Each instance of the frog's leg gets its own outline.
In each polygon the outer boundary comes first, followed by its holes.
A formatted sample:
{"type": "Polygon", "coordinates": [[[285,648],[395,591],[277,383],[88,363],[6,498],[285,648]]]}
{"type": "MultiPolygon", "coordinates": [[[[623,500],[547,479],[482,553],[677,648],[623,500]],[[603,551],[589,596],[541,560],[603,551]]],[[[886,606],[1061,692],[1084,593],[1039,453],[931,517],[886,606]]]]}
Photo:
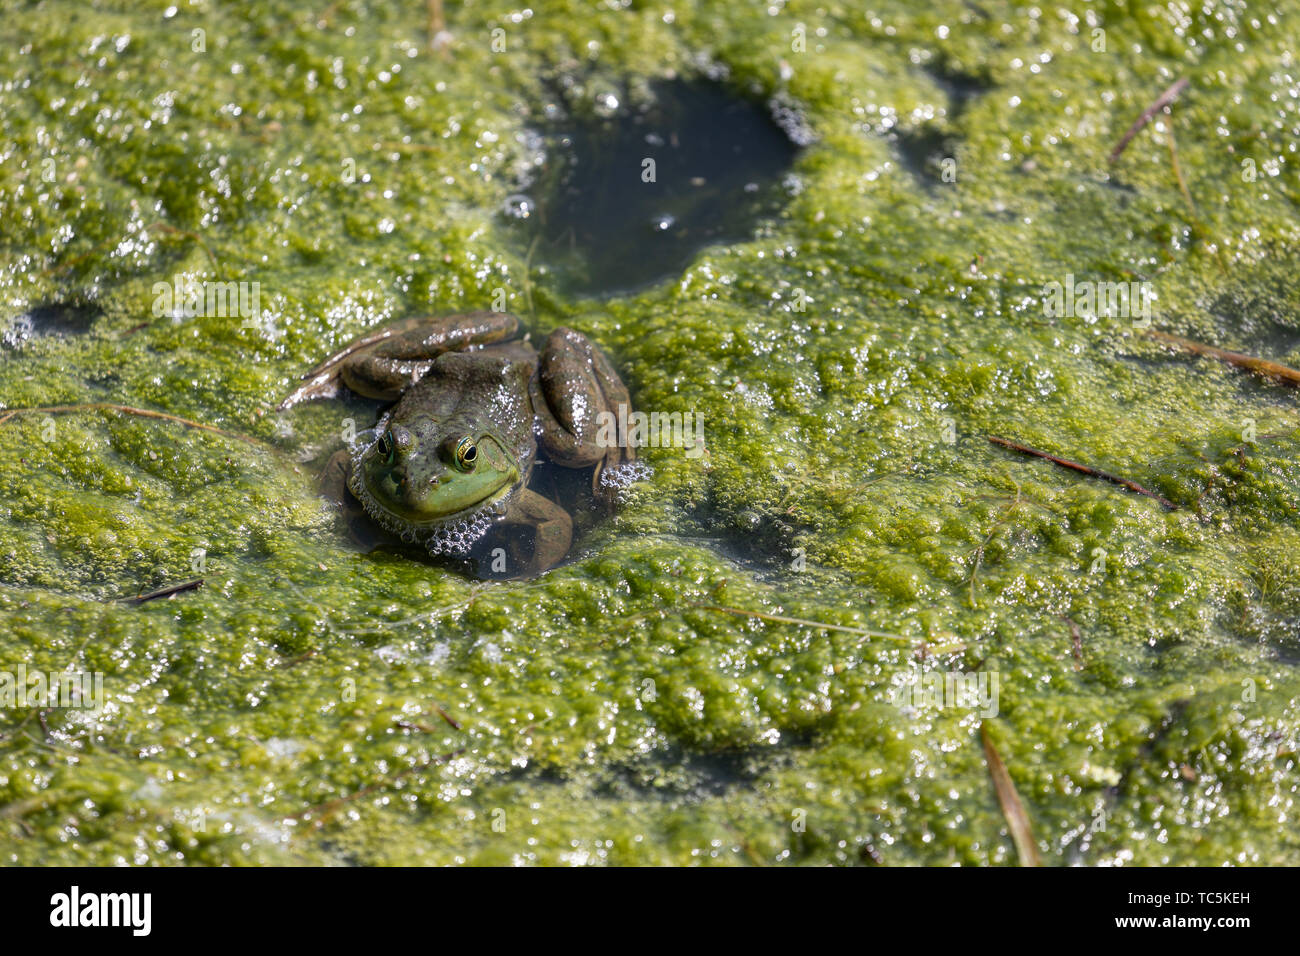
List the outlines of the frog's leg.
{"type": "Polygon", "coordinates": [[[412,317],[385,325],[356,340],[305,375],[304,382],[279,405],[282,411],[304,400],[336,396],[341,384],[366,397],[392,401],[427,372],[439,354],[515,338],[519,330],[518,320],[508,313],[476,312],[467,314],[439,317],[412,317]]]}
{"type": "Polygon", "coordinates": [[[318,490],[321,496],[340,507],[350,538],[365,551],[371,551],[384,540],[382,533],[374,526],[347,487],[347,481],[351,465],[351,457],[347,449],[340,449],[331,456],[318,478],[318,490]]]}
{"type": "Polygon", "coordinates": [[[530,384],[532,403],[541,425],[540,443],[548,458],[558,464],[572,468],[594,467],[593,490],[598,499],[608,504],[612,502],[612,493],[600,481],[603,471],[636,459],[635,449],[627,445],[610,425],[621,418],[624,422],[631,413],[630,400],[626,387],[606,357],[586,336],[567,328],[558,328],[548,338],[540,355],[537,374],[530,384]]]}
{"type": "Polygon", "coordinates": [[[525,554],[520,547],[512,547],[507,550],[512,563],[508,568],[512,577],[543,572],[557,565],[569,551],[572,538],[572,518],[566,511],[549,499],[524,487],[516,494],[500,524],[526,527],[533,532],[533,547],[525,554]]]}
{"type": "Polygon", "coordinates": [[[347,449],[339,449],[328,460],[318,479],[318,488],[320,495],[333,503],[342,505],[346,501],[348,493],[347,482],[350,465],[350,455],[347,449]]]}

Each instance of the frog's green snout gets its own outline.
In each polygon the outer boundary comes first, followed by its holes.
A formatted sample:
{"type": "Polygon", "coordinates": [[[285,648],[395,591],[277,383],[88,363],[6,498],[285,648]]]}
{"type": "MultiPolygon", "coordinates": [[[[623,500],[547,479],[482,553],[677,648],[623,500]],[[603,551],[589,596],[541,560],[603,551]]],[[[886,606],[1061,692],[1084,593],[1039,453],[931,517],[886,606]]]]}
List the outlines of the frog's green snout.
{"type": "Polygon", "coordinates": [[[371,501],[392,515],[413,523],[430,523],[442,520],[486,502],[518,479],[518,470],[493,438],[459,434],[436,442],[429,434],[422,437],[401,425],[393,425],[385,431],[362,458],[362,477],[371,501]]]}

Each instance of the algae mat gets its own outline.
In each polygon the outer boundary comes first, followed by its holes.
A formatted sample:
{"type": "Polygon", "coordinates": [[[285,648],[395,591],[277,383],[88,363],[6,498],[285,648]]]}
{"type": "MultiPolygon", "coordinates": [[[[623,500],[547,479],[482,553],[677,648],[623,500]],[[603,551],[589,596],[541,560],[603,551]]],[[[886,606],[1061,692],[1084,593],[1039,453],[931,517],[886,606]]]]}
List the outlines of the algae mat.
{"type": "Polygon", "coordinates": [[[450,4],[432,25],[423,2],[324,4],[4,2],[0,61],[0,290],[5,328],[0,395],[4,409],[112,403],[206,424],[217,432],[100,407],[9,416],[0,428],[0,660],[7,675],[97,674],[92,706],[36,706],[12,693],[0,717],[0,859],[22,863],[538,863],[937,864],[1294,863],[1300,636],[1296,392],[1150,340],[1144,326],[1300,366],[1296,147],[1300,113],[1295,5],[740,2],[450,4]],[[313,490],[311,463],[337,445],[344,418],[373,412],[341,401],[273,411],[303,369],[364,330],[400,314],[486,309],[499,291],[536,334],[568,323],[608,348],[641,408],[701,416],[707,453],[646,448],[654,473],[566,565],[534,581],[477,582],[405,557],[357,553],[313,490]],[[672,76],[712,80],[771,109],[807,143],[782,184],[786,205],[742,242],[706,249],[670,280],[607,300],[571,295],[509,225],[545,148],[536,135],[553,100],[596,111],[672,76]],[[256,321],[159,304],[159,287],[197,281],[261,290],[256,321]],[[1174,505],[989,444],[1001,436],[1122,476],[1174,505]],[[1022,800],[1031,836],[1003,815],[981,732],[1022,800]],[[1180,79],[1188,86],[1109,162],[1130,124],[1180,79]],[[203,587],[137,605],[127,598],[200,577],[203,587]]]}

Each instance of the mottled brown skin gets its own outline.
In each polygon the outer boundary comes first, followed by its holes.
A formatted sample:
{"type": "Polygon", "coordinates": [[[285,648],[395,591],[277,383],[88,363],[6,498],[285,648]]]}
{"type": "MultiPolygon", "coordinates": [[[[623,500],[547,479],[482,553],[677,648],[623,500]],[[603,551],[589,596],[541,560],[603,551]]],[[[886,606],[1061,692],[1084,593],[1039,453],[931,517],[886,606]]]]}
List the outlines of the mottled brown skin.
{"type": "Polygon", "coordinates": [[[539,573],[562,561],[572,542],[572,518],[559,505],[527,487],[538,453],[563,468],[593,468],[593,491],[601,502],[612,504],[613,492],[599,480],[603,470],[635,459],[634,449],[598,445],[598,414],[630,404],[627,390],[607,359],[585,336],[564,327],[553,331],[539,353],[521,338],[518,319],[506,313],[481,312],[458,316],[404,319],[365,335],[314,369],[280,407],[337,394],[342,384],[365,397],[396,402],[379,420],[379,437],[355,458],[344,449],[331,458],[320,481],[323,493],[364,513],[387,531],[442,553],[450,529],[472,525],[480,535],[484,522],[529,533],[532,553],[520,553],[519,534],[510,537],[510,563],[515,574],[539,573]]]}

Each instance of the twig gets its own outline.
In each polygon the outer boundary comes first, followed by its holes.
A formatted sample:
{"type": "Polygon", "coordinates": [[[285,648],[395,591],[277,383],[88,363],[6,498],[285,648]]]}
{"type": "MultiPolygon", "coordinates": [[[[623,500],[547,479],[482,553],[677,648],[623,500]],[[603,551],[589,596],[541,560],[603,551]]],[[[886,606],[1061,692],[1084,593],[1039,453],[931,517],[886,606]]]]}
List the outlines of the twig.
{"type": "Polygon", "coordinates": [[[1186,88],[1190,81],[1185,77],[1178,80],[1163,92],[1160,97],[1145,110],[1131,126],[1110,154],[1108,162],[1113,164],[1136,135],[1147,125],[1157,112],[1169,105],[1186,88]]]}
{"type": "MultiPolygon", "coordinates": [[[[425,733],[433,733],[435,728],[427,724],[418,722],[398,721],[398,725],[405,728],[418,730],[425,733]]],[[[454,729],[458,731],[463,729],[461,724],[453,718],[441,707],[435,704],[434,707],[437,713],[442,719],[446,723],[454,729]]]]}
{"type": "MultiPolygon", "coordinates": [[[[925,645],[924,641],[917,643],[912,639],[898,634],[845,625],[832,624],[816,620],[779,615],[738,608],[699,603],[693,604],[654,608],[641,613],[620,618],[622,624],[642,620],[652,615],[664,616],[694,610],[700,610],[749,617],[777,623],[791,624],[825,630],[855,634],[866,637],[894,640],[914,645],[914,650],[919,652],[925,645]]],[[[964,648],[964,644],[943,645],[936,653],[946,652],[948,648],[964,648]]],[[[725,581],[718,585],[719,590],[725,581]]],[[[953,635],[943,634],[945,638],[953,635]]]]}
{"type": "Polygon", "coordinates": [[[440,706],[435,704],[435,709],[439,716],[450,726],[457,731],[462,730],[462,725],[456,719],[451,716],[440,706]]]}
{"type": "Polygon", "coordinates": [[[294,666],[313,657],[320,652],[318,648],[311,648],[301,654],[289,659],[279,662],[279,666],[287,668],[294,666]]]}
{"type": "Polygon", "coordinates": [[[975,557],[969,582],[969,600],[972,608],[978,608],[976,596],[977,579],[985,551],[993,536],[1004,520],[1021,502],[1021,488],[1016,484],[1016,497],[1006,505],[998,516],[984,540],[974,553],[975,557]]]}
{"type": "MultiPolygon", "coordinates": [[[[161,222],[157,222],[148,226],[145,230],[155,230],[192,239],[201,246],[215,267],[220,268],[218,260],[203,238],[199,234],[180,229],[161,222]]],[[[120,241],[118,237],[111,237],[93,246],[85,252],[57,266],[48,267],[41,272],[45,275],[53,275],[71,267],[95,254],[104,248],[120,241]]]]}
{"type": "Polygon", "coordinates": [[[1195,204],[1188,189],[1180,166],[1172,124],[1171,123],[1167,140],[1170,155],[1172,168],[1178,185],[1187,205],[1194,222],[1200,229],[1199,216],[1195,204]]]}
{"type": "Polygon", "coordinates": [[[50,414],[97,410],[102,411],[116,411],[121,413],[156,419],[171,421],[188,427],[218,434],[269,450],[275,450],[257,439],[167,413],[113,403],[98,402],[75,405],[66,405],[9,409],[0,418],[0,426],[19,414],[50,414]]]}
{"type": "Polygon", "coordinates": [[[343,0],[336,0],[319,16],[315,22],[322,29],[328,26],[337,9],[343,0]]]}
{"type": "Polygon", "coordinates": [[[1044,459],[1059,466],[1111,482],[1125,488],[1153,499],[1169,510],[1177,510],[1177,506],[1162,496],[1131,480],[1105,472],[1087,465],[1057,456],[1013,441],[990,435],[985,437],[992,443],[1025,454],[1044,459]]]}
{"type": "Polygon", "coordinates": [[[126,599],[132,603],[139,604],[158,599],[172,596],[176,594],[200,588],[204,583],[204,578],[198,578],[184,583],[168,586],[152,592],[126,599]]]}
{"type": "Polygon", "coordinates": [[[1040,865],[1037,846],[1027,814],[1006,768],[992,740],[985,723],[981,723],[980,732],[987,763],[996,793],[1022,866],[1035,867],[1040,865]]]}
{"type": "Polygon", "coordinates": [[[1145,334],[1150,337],[1197,355],[1215,358],[1237,367],[1249,370],[1292,386],[1300,386],[1300,371],[1270,360],[1259,358],[1242,353],[1229,351],[1167,333],[1148,329],[1145,334]]]}
{"type": "Polygon", "coordinates": [[[428,22],[428,41],[430,50],[444,54],[451,38],[446,29],[443,0],[427,0],[428,22]]]}

